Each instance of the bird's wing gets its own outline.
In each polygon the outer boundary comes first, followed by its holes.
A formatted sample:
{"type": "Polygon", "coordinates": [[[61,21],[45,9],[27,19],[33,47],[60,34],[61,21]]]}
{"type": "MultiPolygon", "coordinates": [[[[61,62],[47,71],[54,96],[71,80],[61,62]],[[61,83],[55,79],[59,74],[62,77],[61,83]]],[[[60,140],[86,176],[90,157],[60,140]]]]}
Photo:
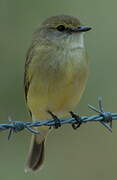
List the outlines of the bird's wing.
{"type": "Polygon", "coordinates": [[[29,66],[33,56],[33,47],[31,46],[28,51],[26,57],[25,66],[24,79],[24,83],[25,97],[25,98],[27,102],[27,97],[29,86],[30,86],[31,78],[28,77],[28,72],[29,66]]]}

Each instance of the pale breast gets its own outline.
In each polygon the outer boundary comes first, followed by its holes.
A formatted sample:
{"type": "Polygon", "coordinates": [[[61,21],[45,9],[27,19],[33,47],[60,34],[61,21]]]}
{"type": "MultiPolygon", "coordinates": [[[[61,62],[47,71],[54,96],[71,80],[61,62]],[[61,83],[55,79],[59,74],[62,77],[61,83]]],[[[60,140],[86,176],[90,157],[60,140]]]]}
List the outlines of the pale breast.
{"type": "Polygon", "coordinates": [[[59,64],[57,61],[56,63],[56,68],[52,68],[55,67],[55,63],[53,67],[52,63],[51,66],[46,64],[46,65],[41,67],[41,69],[35,69],[35,70],[31,84],[29,88],[28,97],[28,105],[31,111],[34,115],[35,117],[43,119],[47,119],[52,118],[48,115],[47,111],[49,110],[56,114],[60,116],[64,116],[78,104],[81,96],[84,90],[85,84],[86,84],[88,68],[87,67],[87,62],[85,53],[84,49],[78,49],[80,50],[75,50],[75,52],[72,50],[68,52],[59,52],[55,55],[58,57],[59,64]]]}

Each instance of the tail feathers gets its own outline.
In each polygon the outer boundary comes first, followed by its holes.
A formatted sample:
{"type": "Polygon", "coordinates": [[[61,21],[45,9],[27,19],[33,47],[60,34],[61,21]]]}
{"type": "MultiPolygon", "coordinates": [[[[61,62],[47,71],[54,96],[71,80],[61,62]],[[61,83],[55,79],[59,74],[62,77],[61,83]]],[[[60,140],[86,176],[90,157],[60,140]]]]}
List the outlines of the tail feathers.
{"type": "Polygon", "coordinates": [[[46,140],[41,141],[37,141],[37,140],[36,136],[38,135],[33,135],[33,137],[31,145],[31,151],[29,153],[27,162],[27,166],[25,170],[26,172],[29,171],[35,171],[40,168],[43,163],[44,157],[44,141],[46,140]]]}

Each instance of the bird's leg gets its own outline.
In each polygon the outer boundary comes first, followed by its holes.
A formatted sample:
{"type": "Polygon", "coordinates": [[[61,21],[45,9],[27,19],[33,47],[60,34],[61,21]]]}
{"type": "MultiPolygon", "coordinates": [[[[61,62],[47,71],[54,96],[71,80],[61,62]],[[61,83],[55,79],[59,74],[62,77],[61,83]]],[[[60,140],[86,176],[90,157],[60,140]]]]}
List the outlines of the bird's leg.
{"type": "Polygon", "coordinates": [[[55,126],[54,124],[55,129],[58,129],[56,128],[61,127],[60,119],[54,114],[50,111],[47,112],[52,116],[52,117],[55,122],[55,126]]]}
{"type": "Polygon", "coordinates": [[[74,130],[75,130],[81,126],[82,122],[81,118],[79,118],[81,117],[77,115],[71,111],[70,112],[70,113],[72,117],[73,118],[74,118],[76,122],[71,124],[73,125],[72,126],[74,130]]]}

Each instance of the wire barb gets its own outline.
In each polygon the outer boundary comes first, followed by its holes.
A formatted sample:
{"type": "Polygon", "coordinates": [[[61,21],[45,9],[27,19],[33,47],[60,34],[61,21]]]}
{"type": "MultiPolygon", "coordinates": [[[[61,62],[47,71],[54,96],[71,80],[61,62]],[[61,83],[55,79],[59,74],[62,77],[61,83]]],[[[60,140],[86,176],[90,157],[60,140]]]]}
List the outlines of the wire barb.
{"type": "Polygon", "coordinates": [[[8,140],[10,140],[12,134],[15,133],[16,133],[24,129],[25,128],[23,123],[20,121],[14,121],[10,118],[12,117],[8,117],[8,121],[10,122],[11,127],[8,134],[8,140]]]}
{"type": "Polygon", "coordinates": [[[35,130],[32,128],[28,126],[28,125],[21,121],[15,121],[10,118],[12,117],[8,117],[8,121],[10,122],[10,126],[12,126],[8,128],[10,129],[8,135],[8,140],[10,140],[12,135],[13,134],[23,130],[24,129],[26,129],[30,132],[35,134],[39,134],[40,132],[35,130]]]}
{"type": "Polygon", "coordinates": [[[44,126],[49,126],[50,128],[53,127],[57,128],[61,126],[61,125],[68,124],[72,125],[73,129],[77,129],[79,128],[81,124],[89,122],[98,122],[102,124],[105,128],[111,132],[112,132],[112,122],[113,120],[117,120],[117,113],[105,112],[102,103],[102,98],[100,98],[99,97],[98,102],[99,109],[96,108],[91,105],[88,105],[89,108],[99,114],[95,115],[89,116],[79,116],[74,113],[71,110],[70,113],[72,117],[72,118],[64,120],[61,120],[55,115],[51,112],[47,112],[52,116],[52,120],[42,121],[29,122],[17,121],[12,120],[10,117],[8,118],[9,122],[8,124],[0,124],[0,131],[10,130],[9,131],[8,136],[8,140],[11,138],[12,134],[19,132],[25,129],[34,134],[38,134],[42,132],[36,130],[35,127],[44,126]]]}
{"type": "Polygon", "coordinates": [[[104,112],[104,110],[102,102],[102,97],[100,97],[99,96],[98,101],[99,110],[94,107],[90,105],[88,105],[89,108],[94,111],[100,114],[101,117],[102,115],[103,119],[104,120],[100,121],[100,122],[103,126],[107,128],[111,133],[112,131],[112,114],[109,112],[104,112]]]}

